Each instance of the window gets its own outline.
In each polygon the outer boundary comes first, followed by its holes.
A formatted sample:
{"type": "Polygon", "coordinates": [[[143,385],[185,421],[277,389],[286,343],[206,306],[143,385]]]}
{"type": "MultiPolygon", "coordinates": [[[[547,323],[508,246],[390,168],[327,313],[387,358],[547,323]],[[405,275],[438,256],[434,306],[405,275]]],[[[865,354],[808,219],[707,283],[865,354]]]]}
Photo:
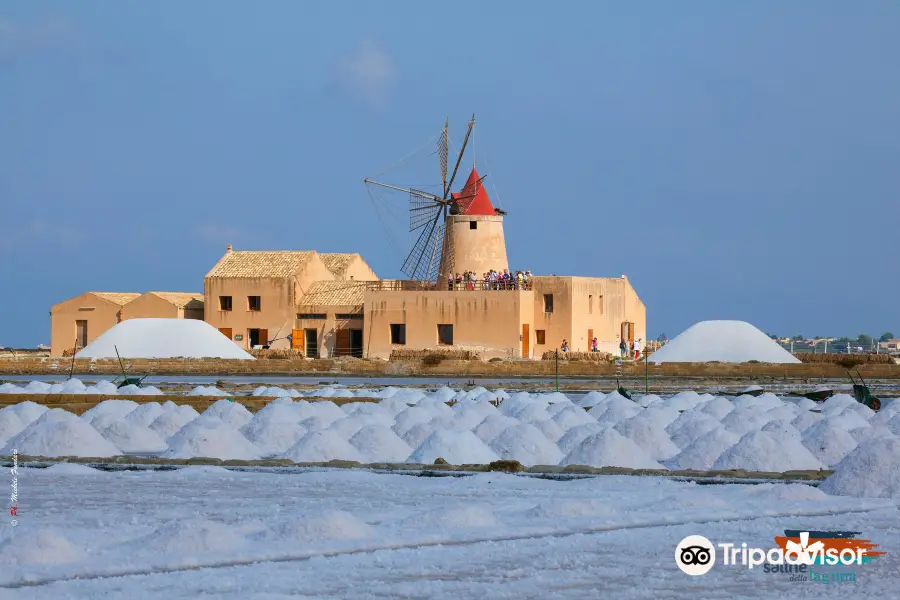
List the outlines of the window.
{"type": "Polygon", "coordinates": [[[363,319],[363,313],[335,313],[335,320],[352,320],[354,319],[359,320],[363,319]]]}
{"type": "Polygon", "coordinates": [[[603,305],[603,296],[599,294],[598,299],[598,312],[599,314],[603,314],[604,310],[603,305]]]}
{"type": "Polygon", "coordinates": [[[473,230],[477,229],[477,221],[470,221],[469,228],[470,226],[470,230],[473,230]]]}
{"type": "Polygon", "coordinates": [[[261,311],[261,296],[248,296],[248,309],[251,311],[261,311]]]}
{"type": "Polygon", "coordinates": [[[406,345],[406,324],[390,324],[391,340],[391,344],[406,345]]]}
{"type": "Polygon", "coordinates": [[[544,304],[544,313],[553,313],[554,306],[553,301],[553,294],[543,294],[544,304]]]}
{"type": "Polygon", "coordinates": [[[437,324],[438,332],[438,345],[453,345],[453,324],[437,324]]]}
{"type": "Polygon", "coordinates": [[[536,340],[536,344],[541,345],[545,344],[545,330],[535,330],[536,340]]]}
{"type": "Polygon", "coordinates": [[[588,302],[588,313],[591,314],[593,313],[593,295],[589,295],[588,302]]]}
{"type": "Polygon", "coordinates": [[[219,296],[220,310],[225,311],[232,311],[232,296],[219,296]]]}
{"type": "Polygon", "coordinates": [[[327,315],[324,313],[299,313],[296,318],[303,320],[303,319],[312,320],[325,320],[327,315]]]}

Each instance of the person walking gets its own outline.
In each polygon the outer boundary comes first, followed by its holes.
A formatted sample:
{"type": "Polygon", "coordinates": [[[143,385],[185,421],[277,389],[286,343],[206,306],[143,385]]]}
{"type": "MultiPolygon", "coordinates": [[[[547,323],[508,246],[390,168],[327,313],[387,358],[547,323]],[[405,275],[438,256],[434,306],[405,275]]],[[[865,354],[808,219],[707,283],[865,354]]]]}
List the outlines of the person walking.
{"type": "Polygon", "coordinates": [[[641,350],[641,341],[642,340],[638,339],[634,341],[634,359],[637,361],[639,358],[641,350]]]}
{"type": "Polygon", "coordinates": [[[591,350],[593,352],[597,352],[599,351],[598,346],[598,340],[595,336],[592,341],[592,345],[591,350]]]}
{"type": "Polygon", "coordinates": [[[569,350],[569,348],[568,343],[566,339],[563,339],[561,346],[561,351],[566,354],[569,350]]]}
{"type": "Polygon", "coordinates": [[[619,348],[621,357],[624,359],[628,350],[628,346],[627,343],[624,338],[620,341],[619,348]]]}

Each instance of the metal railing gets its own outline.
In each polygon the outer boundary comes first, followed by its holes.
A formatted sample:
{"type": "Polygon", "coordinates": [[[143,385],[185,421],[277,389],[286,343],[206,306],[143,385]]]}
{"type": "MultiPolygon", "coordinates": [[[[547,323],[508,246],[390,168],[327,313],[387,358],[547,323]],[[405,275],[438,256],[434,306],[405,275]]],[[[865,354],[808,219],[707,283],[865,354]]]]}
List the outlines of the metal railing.
{"type": "Polygon", "coordinates": [[[519,282],[512,280],[466,280],[450,282],[446,281],[437,283],[428,281],[396,280],[366,281],[366,291],[482,291],[531,290],[533,285],[531,281],[519,282]]]}

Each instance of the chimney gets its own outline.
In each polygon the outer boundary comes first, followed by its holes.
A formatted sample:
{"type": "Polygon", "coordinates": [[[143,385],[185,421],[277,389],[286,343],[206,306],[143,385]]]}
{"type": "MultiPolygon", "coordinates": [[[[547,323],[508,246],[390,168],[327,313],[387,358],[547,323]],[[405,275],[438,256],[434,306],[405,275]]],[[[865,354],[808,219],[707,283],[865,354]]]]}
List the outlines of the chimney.
{"type": "Polygon", "coordinates": [[[232,252],[232,246],[230,243],[226,248],[226,252],[228,253],[232,252]]]}

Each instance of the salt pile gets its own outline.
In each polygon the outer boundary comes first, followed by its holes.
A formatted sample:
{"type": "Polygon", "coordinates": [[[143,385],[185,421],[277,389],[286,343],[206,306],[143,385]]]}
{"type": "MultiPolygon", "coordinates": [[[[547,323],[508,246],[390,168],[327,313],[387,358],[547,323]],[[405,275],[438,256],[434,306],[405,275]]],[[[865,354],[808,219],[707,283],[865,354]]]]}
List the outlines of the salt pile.
{"type": "Polygon", "coordinates": [[[195,457],[218,458],[225,460],[254,460],[262,458],[262,453],[260,449],[242,435],[237,429],[226,423],[212,419],[205,420],[198,418],[188,424],[167,440],[169,449],[162,455],[166,458],[191,458],[195,457]]]}
{"type": "Polygon", "coordinates": [[[742,363],[753,361],[764,363],[799,363],[799,360],[754,326],[744,321],[720,320],[711,320],[697,323],[686,330],[649,356],[648,360],[655,364],[666,362],[683,363],[704,363],[709,362],[742,363]]]}
{"type": "Polygon", "coordinates": [[[864,442],[837,464],[834,474],[819,485],[820,490],[828,494],[859,497],[900,498],[900,438],[880,438],[864,442]]]}
{"type": "Polygon", "coordinates": [[[470,431],[462,429],[444,429],[433,432],[422,442],[408,458],[408,462],[431,464],[438,458],[442,458],[451,464],[457,465],[464,464],[486,464],[498,460],[499,456],[488,446],[470,431]]]}
{"type": "Polygon", "coordinates": [[[858,444],[852,435],[845,429],[834,424],[828,419],[824,419],[803,431],[802,444],[818,459],[825,465],[829,467],[835,465],[856,448],[858,444]]]}
{"type": "Polygon", "coordinates": [[[414,449],[393,432],[388,426],[374,424],[362,427],[349,441],[361,454],[365,462],[402,462],[406,460],[414,449]]]}
{"type": "Polygon", "coordinates": [[[733,446],[722,453],[712,466],[714,470],[744,469],[748,471],[782,472],[790,470],[818,470],[824,468],[821,462],[806,449],[799,440],[788,436],[779,436],[773,433],[761,431],[755,431],[746,434],[733,446]]]}
{"type": "Polygon", "coordinates": [[[735,444],[742,438],[737,434],[721,426],[697,437],[693,442],[688,445],[673,459],[667,464],[671,469],[678,469],[710,470],[720,455],[735,444]]]}
{"type": "Polygon", "coordinates": [[[6,447],[0,450],[0,455],[12,455],[14,449],[21,455],[52,457],[66,456],[89,457],[110,457],[122,454],[119,448],[105,438],[94,428],[86,422],[73,415],[69,418],[46,418],[50,413],[46,414],[19,434],[9,440],[6,447]]]}
{"type": "Polygon", "coordinates": [[[526,466],[543,465],[556,465],[563,459],[563,455],[558,446],[543,435],[533,424],[520,424],[506,429],[494,438],[490,446],[502,459],[515,460],[526,466]]]}
{"type": "Polygon", "coordinates": [[[358,450],[334,431],[326,430],[322,431],[311,431],[298,440],[296,444],[287,450],[282,456],[296,462],[327,462],[331,460],[342,460],[363,462],[364,458],[358,450]]]}
{"type": "Polygon", "coordinates": [[[116,358],[117,354],[123,358],[212,358],[254,360],[252,356],[240,348],[211,325],[202,320],[192,319],[129,319],[116,324],[76,354],[76,358],[116,358]]]}
{"type": "Polygon", "coordinates": [[[612,429],[607,429],[585,438],[578,447],[565,457],[563,464],[578,464],[596,467],[608,466],[641,469],[665,469],[662,465],[655,461],[642,449],[633,442],[612,429]]]}

